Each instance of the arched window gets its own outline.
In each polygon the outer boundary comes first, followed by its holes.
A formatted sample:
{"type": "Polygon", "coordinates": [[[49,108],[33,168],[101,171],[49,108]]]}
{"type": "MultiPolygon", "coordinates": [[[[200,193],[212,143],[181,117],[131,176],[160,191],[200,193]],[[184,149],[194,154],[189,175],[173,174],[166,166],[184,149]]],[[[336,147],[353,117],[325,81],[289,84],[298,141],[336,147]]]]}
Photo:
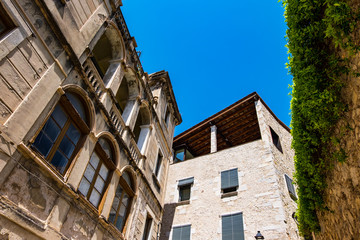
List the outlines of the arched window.
{"type": "Polygon", "coordinates": [[[133,185],[130,177],[128,173],[124,172],[120,178],[120,181],[117,187],[113,203],[110,211],[109,222],[111,222],[118,230],[122,232],[124,228],[127,218],[129,214],[133,196],[134,196],[133,185]]]}
{"type": "Polygon", "coordinates": [[[106,188],[111,178],[111,172],[115,169],[114,158],[114,153],[113,148],[109,141],[103,138],[100,138],[95,147],[85,171],[79,186],[79,192],[84,196],[97,208],[100,203],[106,188]]]}
{"type": "Polygon", "coordinates": [[[62,174],[64,174],[68,168],[73,158],[80,148],[81,137],[89,132],[88,121],[88,112],[82,100],[76,95],[70,92],[68,92],[61,97],[59,102],[56,106],[51,115],[43,127],[32,145],[32,147],[40,153],[54,168],[62,174]]]}

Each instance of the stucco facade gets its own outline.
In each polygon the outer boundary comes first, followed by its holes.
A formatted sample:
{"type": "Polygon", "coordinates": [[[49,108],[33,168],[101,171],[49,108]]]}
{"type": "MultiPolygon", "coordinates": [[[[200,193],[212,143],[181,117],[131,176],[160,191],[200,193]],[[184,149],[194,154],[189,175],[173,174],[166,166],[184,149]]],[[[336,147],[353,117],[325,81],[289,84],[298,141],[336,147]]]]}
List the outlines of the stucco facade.
{"type": "Polygon", "coordinates": [[[149,75],[144,72],[135,49],[136,41],[130,34],[120,9],[121,1],[117,0],[94,1],[28,0],[3,0],[0,4],[1,15],[0,54],[0,239],[144,239],[156,239],[163,211],[163,204],[168,165],[172,155],[171,147],[174,128],[181,120],[168,74],[164,71],[149,75]]]}
{"type": "MultiPolygon", "coordinates": [[[[254,108],[255,120],[258,125],[261,137],[242,144],[226,148],[216,152],[196,156],[196,146],[190,142],[203,142],[207,139],[199,140],[195,137],[202,134],[200,130],[204,125],[204,129],[208,128],[207,134],[212,135],[213,127],[229,118],[228,116],[219,120],[218,116],[226,114],[235,108],[224,109],[222,113],[213,116],[176,137],[174,141],[174,149],[179,141],[193,151],[193,158],[187,160],[175,161],[170,165],[167,185],[163,220],[160,239],[172,239],[174,227],[191,225],[191,240],[210,239],[222,239],[222,216],[237,213],[242,213],[245,239],[253,239],[258,230],[267,239],[300,239],[295,221],[292,216],[296,209],[296,203],[290,196],[285,179],[285,174],[291,178],[294,171],[293,152],[290,147],[291,137],[288,128],[282,124],[257,95],[253,94],[241,104],[250,103],[247,109],[254,108]],[[222,192],[221,173],[230,169],[237,169],[238,185],[235,191],[227,193],[222,192]],[[193,178],[190,197],[189,201],[179,201],[179,180],[193,178]],[[282,151],[277,148],[273,142],[270,128],[279,135],[282,151]],[[256,98],[252,103],[250,98],[256,98]]],[[[218,128],[217,139],[223,137],[229,142],[233,141],[229,138],[232,133],[226,133],[225,127],[234,123],[230,122],[218,128]]],[[[214,145],[213,136],[208,144],[214,145]]],[[[231,132],[236,132],[234,126],[231,132]]]]}

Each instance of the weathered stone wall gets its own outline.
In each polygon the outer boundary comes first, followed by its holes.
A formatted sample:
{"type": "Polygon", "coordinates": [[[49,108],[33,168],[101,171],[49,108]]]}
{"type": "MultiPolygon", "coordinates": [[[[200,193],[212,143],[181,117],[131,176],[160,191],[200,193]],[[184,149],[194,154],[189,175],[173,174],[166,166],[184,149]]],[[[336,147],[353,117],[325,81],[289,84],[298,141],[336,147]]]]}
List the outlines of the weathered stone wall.
{"type": "MultiPolygon", "coordinates": [[[[153,218],[151,233],[152,239],[156,239],[157,227],[162,215],[164,186],[171,149],[172,136],[167,133],[162,121],[163,110],[155,111],[150,88],[146,83],[147,75],[140,77],[134,69],[138,70],[134,63],[134,40],[128,36],[129,44],[125,45],[121,32],[113,19],[109,19],[122,1],[105,0],[101,1],[52,1],[4,0],[2,2],[18,27],[0,39],[0,175],[0,239],[142,239],[145,221],[148,215],[153,218]],[[32,144],[62,96],[69,90],[80,95],[88,111],[88,121],[89,132],[84,132],[70,165],[64,174],[57,172],[47,160],[32,148],[32,144]],[[105,136],[112,143],[115,154],[115,167],[98,208],[94,207],[78,190],[79,184],[99,138],[105,136]],[[123,234],[107,221],[120,177],[127,170],[134,183],[134,196],[123,234]],[[95,67],[88,67],[92,49],[104,33],[110,40],[113,48],[112,57],[117,57],[102,80],[95,67]],[[147,136],[147,149],[141,153],[133,137],[133,129],[141,107],[146,108],[150,120],[151,134],[147,136]],[[122,81],[127,81],[131,98],[128,99],[130,110],[121,116],[114,99],[122,81]],[[158,185],[152,178],[159,147],[161,147],[164,159],[158,185]]],[[[168,131],[173,132],[174,125],[170,125],[168,131]]]]}
{"type": "MultiPolygon", "coordinates": [[[[321,228],[321,232],[316,235],[316,240],[321,239],[340,239],[345,240],[358,239],[360,235],[360,226],[359,222],[360,216],[360,129],[360,78],[351,75],[343,78],[345,85],[342,92],[342,96],[348,106],[348,111],[344,115],[337,128],[337,134],[341,140],[341,146],[346,151],[347,157],[346,161],[342,163],[334,162],[334,166],[329,172],[326,178],[327,188],[324,196],[325,202],[325,206],[329,208],[329,211],[318,212],[318,216],[321,228]]],[[[353,71],[360,72],[360,56],[356,55],[352,60],[351,66],[353,71]]]]}
{"type": "Polygon", "coordinates": [[[191,239],[221,239],[221,215],[239,212],[243,212],[245,239],[252,239],[259,229],[266,239],[299,239],[295,236],[289,237],[288,233],[282,196],[276,174],[277,170],[274,165],[274,158],[266,141],[258,140],[253,142],[223,150],[218,152],[171,165],[169,171],[162,227],[160,240],[171,239],[171,230],[172,226],[191,224],[191,239]],[[221,171],[228,170],[234,168],[238,168],[239,185],[236,196],[221,197],[221,171]],[[190,204],[177,205],[179,196],[177,184],[179,180],[194,176],[194,183],[191,189],[190,204]]]}
{"type": "Polygon", "coordinates": [[[286,233],[289,239],[299,239],[299,234],[296,222],[292,216],[292,215],[296,210],[296,203],[290,196],[285,179],[285,173],[293,180],[294,166],[294,152],[291,148],[291,144],[292,138],[288,129],[281,125],[271,112],[264,104],[262,101],[256,101],[256,108],[262,139],[267,146],[269,155],[272,155],[273,159],[273,163],[276,174],[272,180],[277,184],[279,193],[281,197],[284,214],[283,219],[286,224],[286,233]],[[279,136],[282,151],[279,150],[273,143],[270,128],[279,136]]]}

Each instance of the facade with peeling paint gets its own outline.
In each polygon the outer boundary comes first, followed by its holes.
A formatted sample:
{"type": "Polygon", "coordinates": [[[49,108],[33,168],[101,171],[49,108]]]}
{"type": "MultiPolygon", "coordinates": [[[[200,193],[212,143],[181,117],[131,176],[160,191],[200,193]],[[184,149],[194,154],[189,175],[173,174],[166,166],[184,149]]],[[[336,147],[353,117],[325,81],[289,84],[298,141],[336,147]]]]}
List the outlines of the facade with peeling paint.
{"type": "Polygon", "coordinates": [[[157,239],[163,211],[165,186],[168,166],[171,158],[174,127],[182,122],[176,102],[168,73],[163,71],[148,75],[143,70],[136,51],[136,41],[130,34],[120,10],[121,0],[68,0],[1,0],[0,5],[0,198],[0,239],[157,239]]]}

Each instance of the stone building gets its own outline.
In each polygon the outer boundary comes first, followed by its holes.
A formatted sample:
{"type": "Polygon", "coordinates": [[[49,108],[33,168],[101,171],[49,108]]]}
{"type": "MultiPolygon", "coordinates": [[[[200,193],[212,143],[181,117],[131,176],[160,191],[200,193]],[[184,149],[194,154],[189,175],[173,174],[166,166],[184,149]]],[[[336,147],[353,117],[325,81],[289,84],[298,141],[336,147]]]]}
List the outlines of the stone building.
{"type": "Polygon", "coordinates": [[[0,239],[157,239],[163,211],[165,186],[168,166],[171,158],[174,127],[182,122],[167,71],[163,71],[148,75],[143,70],[136,51],[136,41],[130,34],[120,9],[122,0],[1,0],[0,5],[0,182],[0,239]]]}
{"type": "Polygon", "coordinates": [[[175,137],[173,145],[174,151],[174,159],[169,168],[164,210],[160,239],[183,239],[201,240],[206,239],[253,239],[258,230],[266,239],[299,239],[296,221],[293,214],[296,209],[296,195],[294,186],[292,182],[292,175],[294,171],[293,152],[290,147],[291,137],[288,127],[277,118],[257,93],[253,93],[240,100],[175,137]]]}

